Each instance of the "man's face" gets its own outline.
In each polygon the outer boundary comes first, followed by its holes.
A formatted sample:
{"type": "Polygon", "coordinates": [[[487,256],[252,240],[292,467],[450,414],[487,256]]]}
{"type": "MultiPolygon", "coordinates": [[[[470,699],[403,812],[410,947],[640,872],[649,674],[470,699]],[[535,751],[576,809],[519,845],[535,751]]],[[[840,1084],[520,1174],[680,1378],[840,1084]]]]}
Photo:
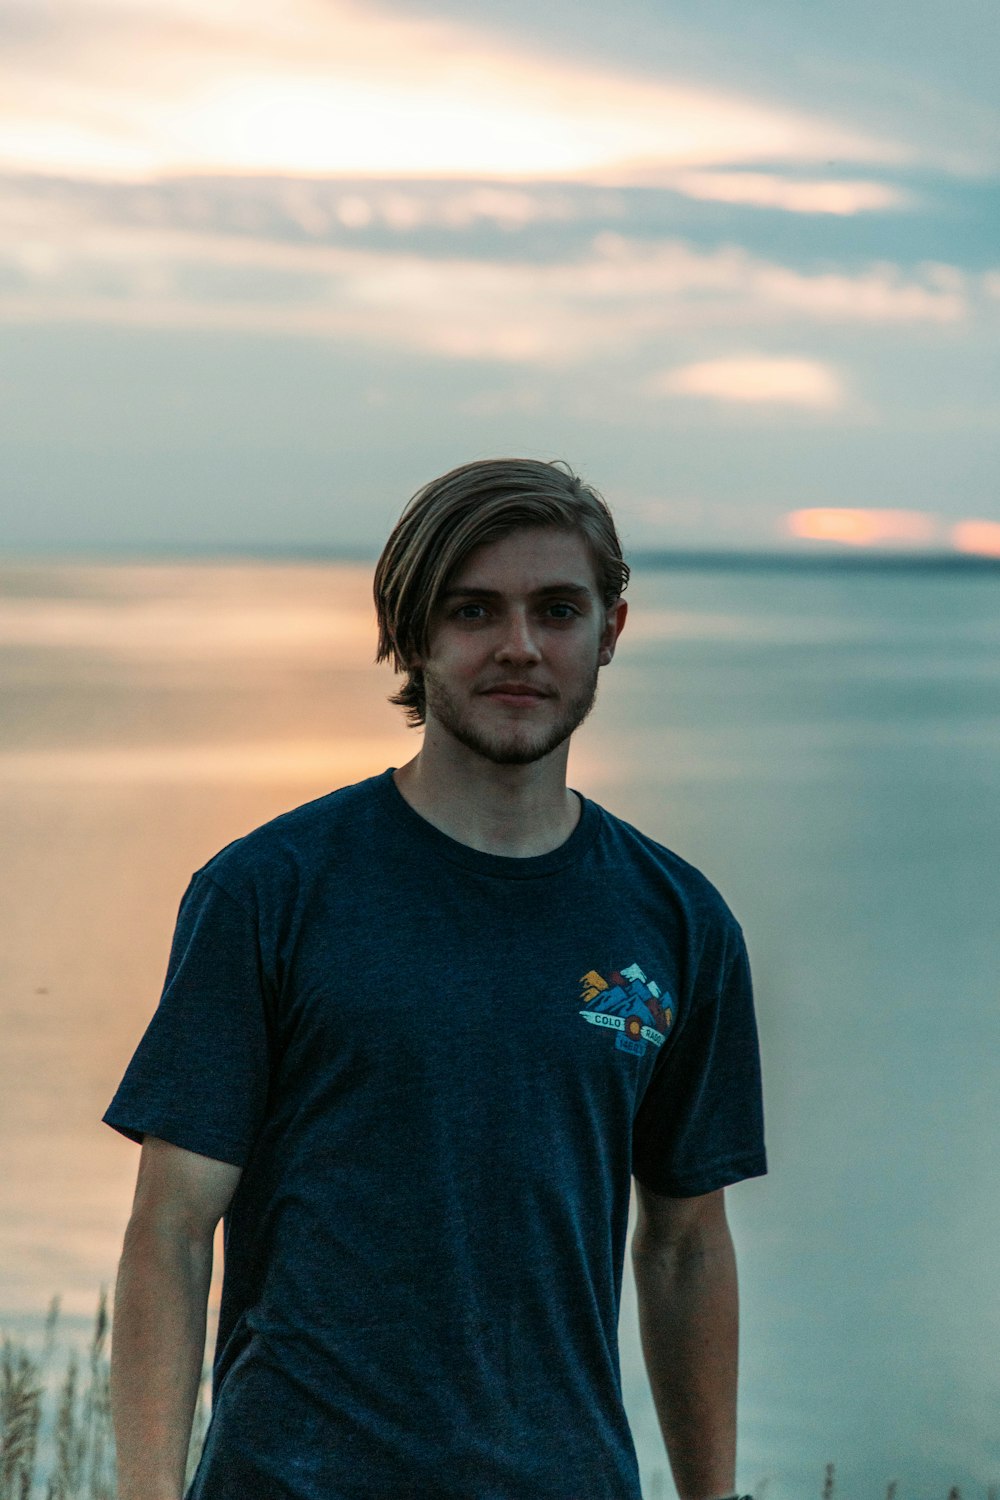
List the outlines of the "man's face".
{"type": "Polygon", "coordinates": [[[603,605],[588,548],[580,535],[554,528],[530,527],[473,551],[450,580],[431,621],[428,658],[414,664],[423,668],[429,731],[439,726],[467,748],[497,764],[529,764],[551,753],[572,734],[594,705],[599,667],[609,663],[628,608],[623,600],[608,609],[603,605]]]}

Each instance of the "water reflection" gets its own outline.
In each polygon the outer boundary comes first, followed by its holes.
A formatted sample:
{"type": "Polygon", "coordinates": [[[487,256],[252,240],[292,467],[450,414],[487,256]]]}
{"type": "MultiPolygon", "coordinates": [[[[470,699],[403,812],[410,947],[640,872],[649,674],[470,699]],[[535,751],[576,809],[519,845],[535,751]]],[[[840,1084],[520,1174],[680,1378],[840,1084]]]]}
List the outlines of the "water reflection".
{"type": "MultiPolygon", "coordinates": [[[[876,1494],[879,1476],[897,1477],[906,1500],[925,1500],[993,1478],[1000,1314],[994,1297],[1000,1206],[991,1186],[1000,1137],[994,1101],[1000,760],[1000,589],[994,577],[635,573],[627,629],[571,753],[569,781],[706,871],[741,918],[753,960],[762,1038],[771,1176],[731,1191],[743,1300],[741,1470],[745,1486],[771,1474],[768,1500],[800,1500],[832,1458],[844,1493],[876,1494]]],[[[0,570],[0,785],[3,1050],[0,1054],[0,1324],[43,1312],[56,1292],[89,1323],[100,1282],[113,1278],[139,1154],[99,1120],[159,994],[176,907],[191,871],[230,840],[297,803],[410,758],[421,740],[386,701],[393,675],[377,667],[369,567],[272,567],[244,565],[0,570]]],[[[647,1480],[664,1460],[638,1350],[632,1282],[626,1273],[621,1334],[625,1398],[647,1480]]]]}

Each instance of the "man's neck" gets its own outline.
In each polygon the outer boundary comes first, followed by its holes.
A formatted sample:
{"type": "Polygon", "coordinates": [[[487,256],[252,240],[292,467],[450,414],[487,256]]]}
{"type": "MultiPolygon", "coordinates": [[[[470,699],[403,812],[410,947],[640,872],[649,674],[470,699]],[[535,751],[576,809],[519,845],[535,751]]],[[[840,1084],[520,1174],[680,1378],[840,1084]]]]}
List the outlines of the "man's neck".
{"type": "Polygon", "coordinates": [[[561,846],[570,836],[580,819],[582,805],[579,798],[567,788],[565,780],[567,749],[530,766],[495,765],[478,757],[427,756],[426,748],[393,774],[395,783],[412,809],[451,838],[481,852],[523,858],[548,853],[561,846]]]}

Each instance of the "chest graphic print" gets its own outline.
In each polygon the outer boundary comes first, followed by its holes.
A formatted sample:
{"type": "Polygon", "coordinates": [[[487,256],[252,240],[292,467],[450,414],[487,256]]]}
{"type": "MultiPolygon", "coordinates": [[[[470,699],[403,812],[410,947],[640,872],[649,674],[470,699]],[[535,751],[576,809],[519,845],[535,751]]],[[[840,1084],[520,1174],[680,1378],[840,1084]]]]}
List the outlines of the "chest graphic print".
{"type": "Polygon", "coordinates": [[[648,978],[638,964],[612,972],[607,980],[595,971],[588,972],[581,980],[584,1008],[578,1013],[586,1022],[616,1032],[615,1048],[640,1056],[644,1055],[648,1042],[657,1048],[661,1045],[674,1020],[674,1003],[669,993],[662,992],[656,982],[648,978]]]}

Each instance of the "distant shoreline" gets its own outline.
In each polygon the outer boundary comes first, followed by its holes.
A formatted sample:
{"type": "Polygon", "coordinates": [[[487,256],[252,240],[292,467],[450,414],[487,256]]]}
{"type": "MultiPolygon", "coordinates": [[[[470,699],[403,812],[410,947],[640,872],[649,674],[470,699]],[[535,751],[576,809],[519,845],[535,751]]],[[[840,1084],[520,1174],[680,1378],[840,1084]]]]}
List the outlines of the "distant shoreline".
{"type": "MultiPolygon", "coordinates": [[[[877,572],[1000,573],[1000,557],[952,552],[887,552],[870,549],[846,552],[782,551],[728,551],[707,549],[629,550],[627,560],[634,571],[835,572],[877,572]]],[[[106,565],[131,566],[272,564],[276,566],[302,564],[376,564],[378,553],[345,548],[340,550],[307,547],[275,549],[242,545],[135,550],[85,550],[63,553],[0,554],[0,568],[37,568],[106,565]]]]}
{"type": "Polygon", "coordinates": [[[863,551],[846,553],[720,552],[691,550],[671,552],[633,552],[628,559],[634,568],[723,570],[728,571],[929,571],[964,572],[1000,571],[1000,557],[947,552],[922,554],[863,551]]]}
{"type": "MultiPolygon", "coordinates": [[[[698,547],[653,550],[641,548],[627,551],[627,561],[633,570],[688,571],[723,571],[727,573],[942,573],[1000,573],[1000,556],[986,556],[973,552],[889,552],[871,547],[833,552],[807,550],[803,552],[750,550],[746,552],[698,547]]],[[[326,564],[330,562],[365,562],[375,567],[379,552],[349,547],[260,547],[242,545],[231,546],[148,547],[144,549],[82,549],[77,552],[0,552],[0,568],[39,567],[93,567],[97,565],[124,565],[158,567],[163,565],[234,564],[263,561],[277,566],[299,563],[326,564]]]]}

